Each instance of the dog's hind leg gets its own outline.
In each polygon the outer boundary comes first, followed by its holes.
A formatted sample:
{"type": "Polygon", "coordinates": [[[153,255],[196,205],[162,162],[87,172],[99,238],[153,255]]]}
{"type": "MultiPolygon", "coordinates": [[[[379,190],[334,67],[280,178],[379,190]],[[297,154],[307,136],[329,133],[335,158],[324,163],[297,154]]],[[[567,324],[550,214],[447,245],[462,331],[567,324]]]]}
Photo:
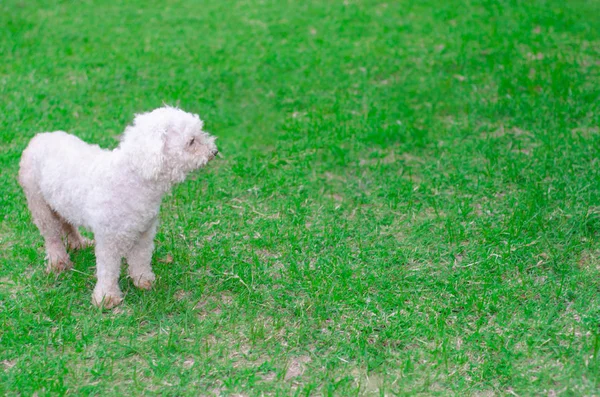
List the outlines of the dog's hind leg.
{"type": "Polygon", "coordinates": [[[26,172],[20,172],[19,179],[26,196],[28,205],[34,221],[45,241],[45,248],[47,256],[47,272],[59,272],[70,269],[72,265],[64,244],[61,238],[63,230],[63,222],[59,215],[51,209],[44,199],[35,182],[26,172]]]}
{"type": "Polygon", "coordinates": [[[153,240],[156,233],[157,222],[154,222],[152,226],[144,233],[127,254],[126,258],[128,266],[128,273],[133,282],[136,287],[147,290],[151,289],[155,279],[155,275],[152,270],[151,266],[151,262],[154,246],[153,240]]]}
{"type": "Polygon", "coordinates": [[[63,219],[62,227],[66,242],[67,246],[71,249],[76,250],[92,246],[94,244],[93,240],[88,239],[81,235],[78,228],[64,220],[63,219]]]}

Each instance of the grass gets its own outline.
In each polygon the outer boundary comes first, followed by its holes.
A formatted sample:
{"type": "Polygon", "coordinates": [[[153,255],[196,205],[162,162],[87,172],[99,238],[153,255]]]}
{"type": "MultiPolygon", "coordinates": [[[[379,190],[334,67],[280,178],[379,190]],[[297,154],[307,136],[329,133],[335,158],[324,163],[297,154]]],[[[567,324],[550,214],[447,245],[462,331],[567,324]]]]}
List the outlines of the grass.
{"type": "Polygon", "coordinates": [[[518,0],[336,1],[229,1],[27,2],[10,0],[0,3],[0,186],[0,395],[137,395],[593,395],[600,388],[600,4],[596,1],[518,0]],[[160,106],[164,101],[201,114],[225,156],[177,187],[164,201],[154,260],[158,281],[153,292],[139,292],[125,276],[120,282],[127,298],[121,307],[104,313],[90,306],[95,259],[91,249],[73,255],[76,270],[56,277],[44,273],[42,240],[31,221],[16,176],[21,151],[36,132],[63,129],[108,148],[136,113],[160,106]]]}

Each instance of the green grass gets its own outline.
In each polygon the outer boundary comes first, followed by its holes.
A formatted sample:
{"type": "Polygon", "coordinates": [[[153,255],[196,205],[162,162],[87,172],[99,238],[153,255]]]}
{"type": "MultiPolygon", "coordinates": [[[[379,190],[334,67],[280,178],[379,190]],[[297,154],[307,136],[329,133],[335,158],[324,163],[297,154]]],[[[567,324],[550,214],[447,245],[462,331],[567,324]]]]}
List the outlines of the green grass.
{"type": "Polygon", "coordinates": [[[335,1],[225,1],[29,2],[9,0],[0,5],[0,395],[121,395],[125,393],[167,395],[522,395],[597,395],[600,384],[600,4],[597,0],[335,1]],[[224,156],[174,189],[164,201],[154,260],[158,281],[153,292],[140,292],[123,276],[124,305],[106,313],[91,307],[94,265],[93,250],[74,253],[75,271],[55,277],[44,273],[42,239],[31,221],[16,176],[21,151],[36,132],[62,129],[109,148],[135,114],[160,106],[165,102],[201,114],[224,156]]]}

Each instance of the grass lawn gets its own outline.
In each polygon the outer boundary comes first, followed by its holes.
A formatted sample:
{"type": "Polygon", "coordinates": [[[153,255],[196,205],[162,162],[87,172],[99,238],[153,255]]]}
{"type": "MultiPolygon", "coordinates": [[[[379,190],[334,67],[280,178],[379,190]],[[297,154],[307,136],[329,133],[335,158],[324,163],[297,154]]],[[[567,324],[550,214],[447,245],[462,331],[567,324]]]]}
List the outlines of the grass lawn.
{"type": "Polygon", "coordinates": [[[2,395],[361,395],[599,395],[600,377],[600,4],[598,0],[252,1],[7,1],[0,2],[0,391],[2,395]],[[201,115],[224,155],[174,189],[164,200],[153,262],[158,279],[153,292],[138,291],[125,276],[119,283],[127,297],[119,308],[103,312],[90,305],[95,263],[92,249],[72,254],[75,270],[58,276],[45,274],[43,242],[28,213],[16,176],[21,152],[35,132],[65,130],[110,149],[133,115],[165,104],[174,104],[201,115]]]}

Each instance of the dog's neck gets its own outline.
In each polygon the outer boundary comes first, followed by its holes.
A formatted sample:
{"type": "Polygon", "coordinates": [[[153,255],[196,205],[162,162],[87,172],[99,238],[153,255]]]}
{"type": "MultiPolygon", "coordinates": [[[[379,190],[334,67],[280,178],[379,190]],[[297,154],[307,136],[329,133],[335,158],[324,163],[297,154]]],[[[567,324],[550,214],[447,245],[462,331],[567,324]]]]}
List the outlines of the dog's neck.
{"type": "Polygon", "coordinates": [[[115,160],[115,166],[120,168],[129,172],[132,184],[137,186],[141,190],[148,195],[148,201],[159,200],[167,193],[171,190],[176,183],[180,182],[179,178],[174,180],[172,173],[167,170],[162,170],[156,174],[150,175],[142,169],[136,163],[131,161],[129,152],[118,146],[113,152],[115,160]]]}

